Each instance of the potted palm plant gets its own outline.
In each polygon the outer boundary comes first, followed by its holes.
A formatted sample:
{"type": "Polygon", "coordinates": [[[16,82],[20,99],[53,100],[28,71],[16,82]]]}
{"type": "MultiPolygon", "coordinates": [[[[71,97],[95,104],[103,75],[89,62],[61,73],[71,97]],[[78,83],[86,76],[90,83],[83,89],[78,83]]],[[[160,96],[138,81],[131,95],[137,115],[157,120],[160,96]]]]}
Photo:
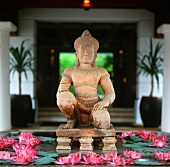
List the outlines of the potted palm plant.
{"type": "Polygon", "coordinates": [[[32,71],[30,72],[34,73],[33,64],[34,64],[34,60],[32,56],[31,51],[32,48],[30,46],[27,50],[24,45],[27,40],[24,40],[20,43],[22,44],[18,47],[10,47],[10,68],[10,72],[13,76],[16,73],[18,73],[18,83],[19,93],[14,95],[11,95],[11,121],[13,126],[26,126],[30,120],[33,115],[32,104],[30,95],[23,95],[22,92],[22,84],[21,86],[22,80],[22,73],[24,74],[26,78],[28,78],[27,73],[28,71],[32,71]]]}
{"type": "Polygon", "coordinates": [[[137,75],[142,74],[146,76],[150,76],[151,80],[150,85],[151,83],[151,90],[149,96],[143,96],[141,100],[140,107],[140,111],[142,120],[145,127],[157,127],[160,125],[161,121],[161,109],[162,99],[159,97],[157,97],[153,96],[153,94],[155,83],[155,79],[159,90],[159,74],[162,74],[163,76],[163,59],[161,54],[160,53],[162,46],[159,42],[156,45],[154,49],[153,46],[152,39],[150,39],[150,43],[149,48],[150,49],[148,54],[143,55],[142,57],[138,57],[137,70],[137,75]]]}

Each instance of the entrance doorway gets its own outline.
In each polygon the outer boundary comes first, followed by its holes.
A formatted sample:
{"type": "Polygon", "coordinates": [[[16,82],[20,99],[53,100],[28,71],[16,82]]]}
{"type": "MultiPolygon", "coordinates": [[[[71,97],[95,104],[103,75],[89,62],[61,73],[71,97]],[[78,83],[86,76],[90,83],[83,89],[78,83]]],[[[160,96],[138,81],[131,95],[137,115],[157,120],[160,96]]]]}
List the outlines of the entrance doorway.
{"type": "Polygon", "coordinates": [[[126,23],[122,24],[108,23],[62,23],[42,22],[38,22],[37,25],[37,80],[36,93],[38,101],[39,107],[56,107],[56,94],[60,79],[60,70],[59,57],[60,53],[65,52],[75,52],[74,47],[74,42],[76,38],[80,36],[85,29],[88,29],[92,35],[98,40],[100,45],[98,53],[112,53],[114,56],[113,62],[114,72],[113,78],[112,78],[116,94],[116,99],[113,105],[115,107],[125,108],[129,107],[133,109],[135,97],[136,73],[136,37],[137,39],[136,31],[137,27],[135,23],[126,23]]]}

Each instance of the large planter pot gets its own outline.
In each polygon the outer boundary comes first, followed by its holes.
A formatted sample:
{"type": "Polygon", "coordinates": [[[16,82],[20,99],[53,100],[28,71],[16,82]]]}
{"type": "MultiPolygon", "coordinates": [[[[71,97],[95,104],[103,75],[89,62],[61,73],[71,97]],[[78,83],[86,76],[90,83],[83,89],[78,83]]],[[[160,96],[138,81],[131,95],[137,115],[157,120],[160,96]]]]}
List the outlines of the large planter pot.
{"type": "Polygon", "coordinates": [[[144,126],[147,127],[158,127],[161,123],[161,110],[162,102],[162,98],[156,97],[151,97],[143,96],[141,100],[140,107],[140,112],[143,123],[144,126]]]}
{"type": "Polygon", "coordinates": [[[30,122],[30,120],[33,114],[31,98],[30,95],[11,95],[11,118],[12,126],[20,127],[23,126],[27,126],[28,122],[30,122]]]}

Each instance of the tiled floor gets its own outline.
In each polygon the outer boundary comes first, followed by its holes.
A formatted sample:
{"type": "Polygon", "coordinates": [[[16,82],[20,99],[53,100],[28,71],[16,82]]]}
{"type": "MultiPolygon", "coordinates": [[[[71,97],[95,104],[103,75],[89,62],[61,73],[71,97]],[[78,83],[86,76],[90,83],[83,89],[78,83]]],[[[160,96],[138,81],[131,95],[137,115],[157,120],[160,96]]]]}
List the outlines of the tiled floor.
{"type": "MultiPolygon", "coordinates": [[[[51,132],[55,131],[58,127],[59,126],[41,126],[41,124],[40,123],[36,123],[34,124],[30,124],[26,127],[14,127],[13,126],[12,131],[51,131],[51,132]]],[[[117,132],[127,131],[131,130],[129,131],[135,131],[141,129],[139,130],[155,131],[160,131],[160,130],[159,126],[158,128],[154,128],[144,127],[140,125],[135,125],[131,126],[114,126],[114,127],[117,132]]]]}

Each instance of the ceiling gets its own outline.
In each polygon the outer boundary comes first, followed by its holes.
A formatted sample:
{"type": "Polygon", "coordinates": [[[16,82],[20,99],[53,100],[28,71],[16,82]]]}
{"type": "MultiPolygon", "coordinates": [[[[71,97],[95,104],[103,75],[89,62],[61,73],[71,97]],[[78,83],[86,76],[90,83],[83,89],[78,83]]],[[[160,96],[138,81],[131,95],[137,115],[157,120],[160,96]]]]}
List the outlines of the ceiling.
{"type": "Polygon", "coordinates": [[[137,25],[134,23],[125,23],[121,24],[109,23],[62,23],[42,22],[38,22],[37,25],[37,39],[39,44],[46,45],[52,45],[54,44],[59,47],[61,51],[74,51],[73,44],[76,38],[80,36],[86,28],[90,31],[91,35],[95,37],[99,41],[100,45],[100,50],[105,51],[113,50],[113,46],[117,45],[121,45],[122,41],[128,45],[130,42],[131,44],[136,42],[136,30],[137,25]]]}
{"type": "MultiPolygon", "coordinates": [[[[70,23],[62,23],[58,24],[54,23],[48,23],[38,22],[37,24],[39,32],[39,37],[38,39],[40,43],[47,42],[52,43],[57,43],[58,46],[62,46],[65,50],[73,48],[72,45],[76,37],[80,36],[82,32],[86,29],[90,30],[91,34],[97,38],[102,47],[99,49],[106,50],[116,44],[113,42],[119,43],[119,39],[126,41],[131,40],[130,37],[135,37],[134,33],[136,33],[136,24],[116,24],[108,23],[102,24],[98,23],[93,23],[89,24],[83,23],[75,24],[77,23],[68,24],[70,23]],[[50,40],[46,40],[46,37],[49,37],[50,40]],[[110,44],[110,46],[107,45],[110,44]]],[[[160,37],[156,32],[157,28],[164,23],[170,23],[170,0],[91,0],[91,8],[100,9],[98,8],[109,9],[145,9],[149,11],[154,13],[155,17],[155,37],[160,37]]],[[[20,9],[29,8],[83,8],[83,0],[0,0],[0,21],[12,21],[17,27],[18,23],[18,13],[20,9]]]]}
{"type": "MultiPolygon", "coordinates": [[[[170,23],[170,1],[168,0],[91,0],[92,8],[119,9],[145,9],[150,11],[154,13],[155,15],[155,29],[161,25],[163,23],[170,23]]],[[[18,23],[18,12],[20,9],[27,8],[82,8],[83,0],[32,0],[1,0],[0,3],[0,21],[11,21],[17,25],[18,23]]]]}

